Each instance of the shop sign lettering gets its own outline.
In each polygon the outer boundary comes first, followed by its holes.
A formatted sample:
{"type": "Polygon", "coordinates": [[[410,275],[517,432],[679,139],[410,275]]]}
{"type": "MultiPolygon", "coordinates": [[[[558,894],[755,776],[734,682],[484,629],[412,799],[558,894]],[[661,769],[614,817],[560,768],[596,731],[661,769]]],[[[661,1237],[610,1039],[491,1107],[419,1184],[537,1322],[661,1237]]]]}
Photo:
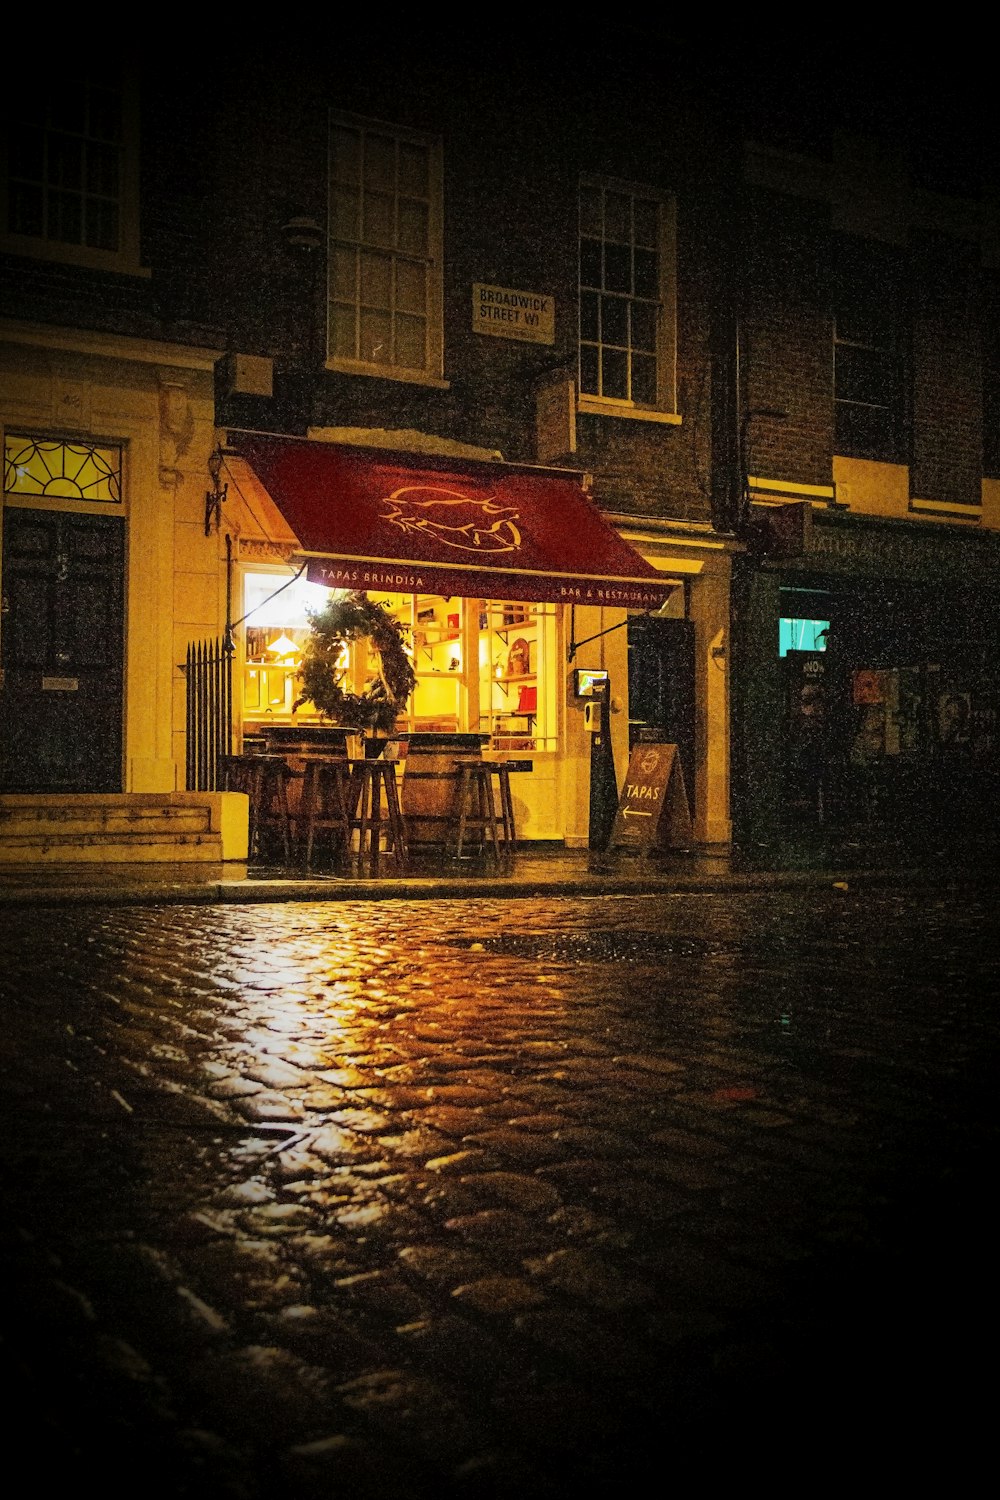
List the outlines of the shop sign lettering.
{"type": "Polygon", "coordinates": [[[633,748],[621,793],[610,848],[637,849],[653,847],[687,847],[693,838],[690,815],[676,744],[639,743],[633,748]]]}
{"type": "Polygon", "coordinates": [[[828,560],[860,571],[918,579],[941,575],[942,570],[982,566],[980,550],[962,546],[962,539],[949,536],[947,546],[929,535],[912,538],[877,533],[851,534],[836,528],[813,523],[807,546],[807,555],[820,555],[828,560]]]}
{"type": "Polygon", "coordinates": [[[472,287],[472,325],[475,332],[498,337],[551,345],[555,342],[555,306],[553,298],[544,294],[477,283],[472,287]]]}

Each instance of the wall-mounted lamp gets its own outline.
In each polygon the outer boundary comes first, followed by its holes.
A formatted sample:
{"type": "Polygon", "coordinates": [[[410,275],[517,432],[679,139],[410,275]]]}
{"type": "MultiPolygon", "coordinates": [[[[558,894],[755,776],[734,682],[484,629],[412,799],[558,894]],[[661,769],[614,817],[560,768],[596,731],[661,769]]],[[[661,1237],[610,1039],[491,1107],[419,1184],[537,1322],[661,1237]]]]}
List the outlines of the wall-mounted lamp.
{"type": "Polygon", "coordinates": [[[221,521],[221,508],[227,497],[228,485],[220,483],[222,460],[221,448],[217,448],[211,456],[208,465],[213,486],[212,490],[206,492],[205,502],[204,528],[206,537],[210,535],[213,528],[218,532],[221,521]]]}
{"type": "Polygon", "coordinates": [[[289,218],[282,226],[282,232],[287,246],[292,249],[298,249],[311,252],[319,249],[323,241],[324,233],[322,226],[313,217],[303,214],[297,214],[289,218]]]}

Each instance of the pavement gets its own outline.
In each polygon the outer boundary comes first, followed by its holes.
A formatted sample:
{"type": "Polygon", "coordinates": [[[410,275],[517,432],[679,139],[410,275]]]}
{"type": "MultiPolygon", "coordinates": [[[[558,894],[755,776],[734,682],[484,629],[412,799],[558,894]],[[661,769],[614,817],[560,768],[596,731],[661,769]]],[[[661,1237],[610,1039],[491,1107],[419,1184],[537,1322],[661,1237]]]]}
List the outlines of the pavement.
{"type": "Polygon", "coordinates": [[[909,843],[867,830],[842,832],[809,830],[747,847],[715,846],[655,853],[616,851],[610,854],[552,844],[520,844],[507,859],[414,857],[401,875],[386,858],[377,878],[342,869],[306,871],[280,864],[99,862],[60,865],[0,866],[0,905],[268,903],[290,901],[381,899],[430,899],[485,894],[514,898],[542,894],[614,894],[783,888],[793,889],[847,882],[865,884],[976,881],[993,866],[993,844],[925,842],[909,843]]]}
{"type": "MultiPolygon", "coordinates": [[[[312,888],[306,882],[235,879],[232,900],[182,905],[179,893],[121,904],[122,871],[111,872],[107,904],[9,904],[0,921],[0,1112],[4,1212],[0,1221],[0,1350],[10,1462],[39,1493],[207,1500],[598,1500],[630,1494],[803,1488],[975,1491],[993,1459],[991,1355],[997,1332],[992,1194],[998,1136],[995,1102],[999,902],[991,883],[913,888],[906,868],[766,870],[756,885],[732,885],[748,872],[687,866],[688,891],[677,868],[654,890],[565,894],[587,871],[556,857],[548,889],[519,902],[491,871],[423,900],[368,900],[407,887],[388,880],[349,900],[350,884],[325,883],[327,898],[240,905],[240,892],[312,888]]],[[[510,879],[542,878],[529,860],[510,879]]]]}

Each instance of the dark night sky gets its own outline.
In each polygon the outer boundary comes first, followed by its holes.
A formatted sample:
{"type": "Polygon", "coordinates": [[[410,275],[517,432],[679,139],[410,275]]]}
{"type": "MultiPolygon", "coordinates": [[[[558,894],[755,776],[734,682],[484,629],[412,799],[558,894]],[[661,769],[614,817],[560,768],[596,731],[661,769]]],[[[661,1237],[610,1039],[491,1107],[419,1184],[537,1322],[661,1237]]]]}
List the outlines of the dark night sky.
{"type": "Polygon", "coordinates": [[[638,97],[662,98],[666,111],[677,86],[714,97],[749,136],[793,149],[825,150],[832,128],[847,128],[903,145],[926,185],[978,194],[982,175],[1000,182],[1000,157],[993,105],[992,51],[985,36],[922,35],[862,16],[826,16],[823,27],[782,27],[770,16],[751,23],[716,14],[704,25],[684,27],[649,20],[589,28],[557,19],[515,17],[420,21],[403,45],[391,41],[383,22],[341,17],[313,22],[299,34],[227,30],[217,49],[218,66],[238,72],[241,49],[267,58],[328,58],[332,78],[345,66],[353,76],[368,77],[391,115],[392,79],[401,72],[427,89],[474,90],[478,97],[523,97],[550,80],[578,84],[582,98],[600,97],[603,82],[612,78],[638,97]]]}

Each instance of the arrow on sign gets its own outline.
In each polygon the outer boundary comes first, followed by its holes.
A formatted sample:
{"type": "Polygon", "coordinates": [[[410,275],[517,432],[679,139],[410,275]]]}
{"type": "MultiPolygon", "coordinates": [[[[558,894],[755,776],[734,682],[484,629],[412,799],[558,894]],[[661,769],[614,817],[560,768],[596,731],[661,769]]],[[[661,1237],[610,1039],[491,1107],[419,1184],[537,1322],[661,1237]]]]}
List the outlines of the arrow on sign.
{"type": "Polygon", "coordinates": [[[627,807],[622,810],[622,817],[627,818],[632,816],[651,817],[653,812],[644,810],[634,809],[627,807]]]}

